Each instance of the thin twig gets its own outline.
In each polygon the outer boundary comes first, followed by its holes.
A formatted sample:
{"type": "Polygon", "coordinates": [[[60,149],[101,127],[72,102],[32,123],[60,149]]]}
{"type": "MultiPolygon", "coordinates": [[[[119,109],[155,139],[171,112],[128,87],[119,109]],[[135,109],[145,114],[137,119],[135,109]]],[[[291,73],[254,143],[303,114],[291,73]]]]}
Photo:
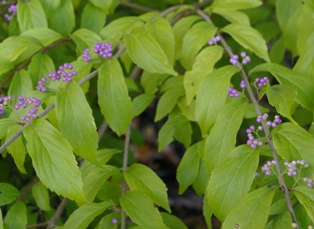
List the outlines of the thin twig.
{"type": "MultiPolygon", "coordinates": [[[[124,148],[123,161],[123,165],[122,170],[123,172],[127,170],[128,162],[128,155],[130,140],[131,130],[130,125],[129,125],[126,131],[125,138],[124,148]]],[[[126,227],[126,216],[124,211],[122,207],[121,212],[121,229],[125,229],[126,227]]],[[[127,189],[127,185],[125,180],[123,180],[122,189],[122,197],[123,197],[127,189]]]]}
{"type": "Polygon", "coordinates": [[[121,2],[120,5],[123,6],[139,10],[147,12],[153,11],[157,11],[156,10],[151,8],[140,6],[142,5],[138,5],[133,3],[123,2],[121,2]]]}
{"type": "Polygon", "coordinates": [[[63,212],[64,208],[65,208],[68,201],[68,199],[67,198],[63,198],[56,211],[53,217],[50,219],[46,229],[51,229],[55,227],[56,225],[57,220],[58,220],[63,212]]]}
{"type": "Polygon", "coordinates": [[[27,229],[32,228],[44,227],[48,225],[50,223],[48,222],[42,222],[44,223],[39,223],[34,225],[30,225],[26,227],[27,229]]]}
{"type": "MultiPolygon", "coordinates": [[[[282,172],[278,162],[278,156],[275,148],[273,142],[270,137],[270,133],[265,121],[261,122],[264,131],[267,143],[268,143],[272,153],[273,158],[276,163],[276,168],[277,172],[279,175],[279,181],[282,192],[283,191],[287,204],[290,213],[294,222],[297,224],[297,220],[294,211],[289,195],[289,191],[282,175],[281,176],[282,172]]],[[[258,102],[255,97],[249,82],[247,74],[244,71],[239,62],[238,61],[237,65],[241,70],[241,75],[243,79],[245,82],[246,86],[250,99],[253,104],[255,109],[258,116],[261,116],[262,114],[258,105],[258,102]]],[[[232,57],[233,53],[230,47],[226,42],[222,36],[220,36],[221,38],[221,43],[224,48],[230,57],[232,57]]],[[[207,22],[212,24],[212,22],[209,17],[205,13],[200,10],[195,11],[207,22]]]]}
{"type": "Polygon", "coordinates": [[[29,186],[19,197],[17,200],[17,201],[21,201],[31,190],[34,185],[39,182],[39,180],[37,177],[29,186]]]}

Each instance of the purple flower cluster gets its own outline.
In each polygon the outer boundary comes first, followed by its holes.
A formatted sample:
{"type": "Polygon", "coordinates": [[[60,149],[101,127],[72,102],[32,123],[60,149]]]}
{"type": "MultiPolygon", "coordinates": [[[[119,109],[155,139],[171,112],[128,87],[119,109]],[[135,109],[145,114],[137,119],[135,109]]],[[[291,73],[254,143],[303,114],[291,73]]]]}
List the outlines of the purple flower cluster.
{"type": "Polygon", "coordinates": [[[218,34],[217,36],[215,36],[208,41],[208,44],[211,45],[215,44],[221,40],[221,38],[218,34]]]}
{"type": "Polygon", "coordinates": [[[230,59],[230,63],[233,65],[237,65],[238,61],[238,57],[239,59],[238,55],[233,55],[230,59]]]}
{"type": "MultiPolygon", "coordinates": [[[[73,71],[73,65],[72,65],[68,63],[64,63],[64,64],[60,66],[57,72],[53,72],[48,74],[48,78],[51,78],[53,82],[54,81],[62,79],[63,82],[71,82],[73,77],[77,75],[77,73],[74,69],[73,71]]],[[[39,81],[37,86],[36,89],[43,92],[46,92],[47,89],[46,88],[44,85],[44,84],[47,80],[47,78],[46,77],[42,77],[39,81]]]]}
{"type": "Polygon", "coordinates": [[[288,170],[287,175],[290,176],[296,176],[297,174],[297,169],[296,165],[300,165],[306,168],[307,167],[309,166],[308,163],[303,160],[298,160],[296,161],[292,161],[291,163],[287,161],[285,162],[284,163],[284,164],[287,168],[288,170]]]}
{"type": "Polygon", "coordinates": [[[240,52],[242,53],[240,54],[242,58],[242,64],[244,65],[248,64],[251,60],[249,56],[244,52],[240,52]]]}
{"type": "MultiPolygon", "coordinates": [[[[14,16],[16,16],[17,6],[15,4],[11,4],[8,8],[7,10],[8,14],[5,14],[4,17],[7,21],[11,21],[14,16]]],[[[2,1],[2,4],[5,4],[5,1],[2,1]]]]}
{"type": "MultiPolygon", "coordinates": [[[[279,115],[275,115],[274,120],[273,122],[269,121],[266,122],[266,125],[269,127],[275,128],[276,126],[282,122],[282,120],[281,120],[279,115]]],[[[256,123],[260,123],[263,121],[261,120],[266,120],[268,118],[268,114],[264,114],[261,116],[257,116],[256,121],[258,122],[256,123]]],[[[258,128],[262,130],[262,126],[259,126],[258,128]]]]}
{"type": "Polygon", "coordinates": [[[40,106],[41,102],[39,99],[32,97],[34,98],[28,98],[24,97],[21,95],[19,95],[18,98],[18,103],[13,107],[17,110],[21,109],[19,108],[21,107],[26,108],[29,106],[31,106],[30,110],[28,112],[25,116],[21,116],[21,120],[23,121],[30,122],[31,118],[36,118],[37,116],[38,107],[40,106]]]}
{"type": "Polygon", "coordinates": [[[236,89],[232,88],[229,88],[228,91],[229,95],[231,98],[238,97],[239,97],[239,94],[236,89]]]}
{"type": "Polygon", "coordinates": [[[309,178],[305,178],[307,177],[303,178],[303,181],[308,183],[308,187],[311,188],[313,187],[313,179],[309,178]]]}
{"type": "Polygon", "coordinates": [[[266,173],[264,174],[268,176],[271,175],[270,167],[271,169],[272,165],[275,165],[276,163],[276,161],[274,160],[270,161],[268,161],[262,166],[261,170],[266,173]]]}
{"type": "Polygon", "coordinates": [[[89,56],[89,53],[90,49],[88,48],[86,48],[83,52],[82,57],[83,57],[85,62],[89,62],[93,59],[89,56]]]}
{"type": "Polygon", "coordinates": [[[255,138],[253,134],[251,134],[257,131],[255,131],[255,127],[256,126],[252,125],[247,129],[246,128],[247,138],[248,136],[247,144],[251,146],[251,148],[256,148],[258,146],[262,146],[263,144],[263,142],[256,139],[255,138]]]}
{"type": "MultiPolygon", "coordinates": [[[[262,141],[257,141],[252,133],[252,132],[256,134],[258,137],[258,131],[262,131],[263,129],[262,125],[257,126],[256,130],[254,125],[251,125],[246,131],[248,139],[247,142],[248,146],[249,144],[252,148],[256,148],[257,146],[261,146],[263,145],[262,141]]],[[[257,115],[256,122],[258,123],[262,123],[263,119],[265,121],[267,126],[270,127],[274,128],[279,124],[282,122],[279,115],[275,115],[274,120],[273,122],[269,121],[266,121],[268,117],[268,114],[265,113],[265,114],[258,116],[257,115]]]]}
{"type": "MultiPolygon", "coordinates": [[[[112,47],[111,43],[107,42],[103,43],[98,42],[94,44],[94,53],[95,53],[103,57],[104,58],[111,58],[112,56],[113,47],[112,47]]],[[[82,56],[85,62],[90,62],[92,59],[89,54],[90,50],[89,48],[88,48],[84,50],[82,56]]]]}
{"type": "Polygon", "coordinates": [[[241,88],[244,89],[246,88],[246,84],[244,80],[241,80],[240,85],[241,88]]]}
{"type": "Polygon", "coordinates": [[[12,99],[12,96],[6,96],[4,97],[0,97],[0,116],[4,114],[3,106],[7,105],[7,101],[12,99]]]}
{"type": "MultiPolygon", "coordinates": [[[[251,60],[249,56],[244,52],[241,52],[240,56],[242,57],[242,62],[240,62],[244,65],[248,64],[251,60]]],[[[237,65],[239,58],[239,56],[235,54],[236,55],[233,55],[230,59],[230,63],[233,65],[237,65]]]]}
{"type": "Polygon", "coordinates": [[[256,78],[255,81],[257,84],[258,88],[260,88],[267,84],[269,82],[269,78],[266,76],[262,78],[256,78]]]}

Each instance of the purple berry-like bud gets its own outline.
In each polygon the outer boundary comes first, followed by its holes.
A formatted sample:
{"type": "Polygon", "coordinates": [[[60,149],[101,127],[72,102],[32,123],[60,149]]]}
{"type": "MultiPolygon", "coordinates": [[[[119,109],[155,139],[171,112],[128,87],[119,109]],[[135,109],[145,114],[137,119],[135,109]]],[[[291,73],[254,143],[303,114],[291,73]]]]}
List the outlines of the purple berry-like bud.
{"type": "Polygon", "coordinates": [[[240,85],[241,88],[244,89],[246,88],[246,85],[244,80],[241,80],[240,85]]]}
{"type": "Polygon", "coordinates": [[[111,221],[114,225],[115,224],[118,222],[118,219],[116,218],[112,218],[111,221]]]}
{"type": "Polygon", "coordinates": [[[240,56],[241,54],[241,57],[245,57],[246,56],[246,52],[241,52],[240,56]]]}

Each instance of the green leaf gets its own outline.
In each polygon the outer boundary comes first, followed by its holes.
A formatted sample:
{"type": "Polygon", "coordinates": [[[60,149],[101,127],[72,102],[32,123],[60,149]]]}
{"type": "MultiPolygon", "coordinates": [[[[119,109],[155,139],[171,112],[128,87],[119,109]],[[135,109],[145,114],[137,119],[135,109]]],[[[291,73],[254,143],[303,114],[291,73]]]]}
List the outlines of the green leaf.
{"type": "Polygon", "coordinates": [[[172,77],[165,82],[170,85],[172,87],[165,89],[165,93],[161,96],[159,101],[157,105],[156,115],[155,117],[155,121],[159,121],[160,120],[173,110],[173,109],[177,103],[178,99],[183,96],[184,96],[183,77],[172,77]]]}
{"type": "MultiPolygon", "coordinates": [[[[14,140],[7,148],[8,153],[10,153],[14,160],[14,162],[21,173],[27,174],[26,173],[26,171],[24,167],[25,155],[26,157],[27,151],[22,136],[20,136],[14,140]]],[[[8,132],[7,135],[6,139],[8,140],[10,138],[17,132],[21,129],[21,126],[16,124],[12,126],[11,127],[8,132]]]]}
{"type": "Polygon", "coordinates": [[[237,228],[245,228],[264,229],[268,218],[273,197],[275,193],[275,189],[271,189],[264,187],[252,192],[239,202],[239,203],[230,213],[227,217],[223,224],[222,229],[237,228]]]}
{"type": "Polygon", "coordinates": [[[4,229],[3,224],[3,220],[2,217],[3,219],[1,208],[0,209],[0,229],[4,229]]]}
{"type": "MultiPolygon", "coordinates": [[[[300,0],[276,0],[276,14],[278,21],[279,24],[283,33],[284,40],[286,47],[292,51],[293,56],[297,56],[297,38],[299,35],[297,37],[298,31],[298,26],[299,16],[301,15],[302,9],[302,1],[300,0]]],[[[309,23],[307,20],[307,24],[309,23]]]]}
{"type": "Polygon", "coordinates": [[[87,228],[90,223],[99,215],[112,205],[109,201],[105,201],[100,203],[95,203],[85,204],[81,206],[71,214],[69,218],[64,225],[63,228],[70,228],[83,229],[87,228]]]}
{"type": "Polygon", "coordinates": [[[314,76],[313,59],[314,61],[314,49],[312,45],[314,41],[314,32],[303,45],[307,48],[306,49],[300,56],[298,60],[293,69],[295,71],[303,73],[309,75],[314,76]]]}
{"type": "Polygon", "coordinates": [[[268,83],[267,88],[267,92],[266,92],[269,103],[273,106],[276,107],[276,111],[283,116],[289,119],[292,123],[297,125],[297,124],[291,116],[291,109],[295,101],[297,94],[296,90],[291,89],[289,86],[282,85],[278,85],[270,86],[268,83]]]}
{"type": "Polygon", "coordinates": [[[94,4],[96,6],[102,9],[106,14],[110,14],[114,12],[115,8],[119,5],[119,0],[108,0],[104,2],[105,1],[99,0],[90,0],[90,2],[94,4]]]}
{"type": "Polygon", "coordinates": [[[168,62],[172,67],[174,60],[174,49],[175,45],[174,34],[171,26],[167,20],[163,18],[157,18],[157,19],[153,21],[149,21],[146,27],[146,28],[149,33],[158,43],[164,52],[167,57],[168,61],[168,62]]]}
{"type": "Polygon", "coordinates": [[[180,61],[185,68],[186,70],[190,70],[192,67],[195,60],[195,58],[200,49],[215,35],[217,28],[212,24],[203,21],[195,24],[192,27],[185,35],[183,41],[181,55],[180,61]],[[201,36],[199,35],[202,34],[201,36]]]}
{"type": "Polygon", "coordinates": [[[204,158],[206,169],[210,174],[215,167],[215,166],[224,160],[225,160],[229,153],[235,148],[236,142],[236,138],[242,122],[244,116],[247,103],[243,99],[238,99],[230,103],[226,104],[222,111],[218,115],[215,123],[210,132],[209,136],[207,137],[204,152],[204,158]]]}
{"type": "Polygon", "coordinates": [[[277,214],[273,220],[272,224],[271,229],[275,229],[290,228],[293,222],[291,216],[290,212],[287,210],[283,213],[278,215],[277,214]]]}
{"type": "Polygon", "coordinates": [[[244,9],[253,8],[262,5],[262,1],[258,0],[215,0],[210,7],[214,9],[214,10],[219,9],[235,10],[240,9],[244,9]]]}
{"type": "Polygon", "coordinates": [[[266,61],[266,62],[270,62],[269,56],[268,55],[266,43],[261,34],[256,30],[250,26],[242,24],[236,23],[232,24],[225,26],[225,27],[221,30],[229,34],[234,39],[242,46],[247,49],[248,49],[253,52],[258,56],[266,61]]]}
{"type": "Polygon", "coordinates": [[[163,220],[163,221],[168,228],[173,229],[179,229],[177,228],[184,229],[188,229],[186,225],[177,217],[168,213],[162,212],[160,213],[163,220]]]}
{"type": "Polygon", "coordinates": [[[97,151],[97,157],[100,165],[105,165],[111,158],[114,154],[121,153],[121,150],[117,149],[113,149],[107,148],[105,149],[101,149],[97,151]]]}
{"type": "Polygon", "coordinates": [[[133,102],[132,100],[133,108],[133,115],[136,116],[140,115],[152,102],[154,100],[155,96],[150,94],[142,94],[134,98],[133,102]]]}
{"type": "MultiPolygon", "coordinates": [[[[206,193],[207,186],[210,176],[210,175],[207,171],[205,167],[204,161],[202,160],[200,160],[200,162],[198,174],[196,181],[194,182],[192,186],[194,190],[195,190],[197,195],[202,196],[206,193]]],[[[204,147],[203,148],[204,150],[204,147]]]]}
{"type": "Polygon", "coordinates": [[[303,190],[300,192],[298,191],[294,193],[296,197],[305,209],[309,217],[312,221],[313,224],[314,222],[314,207],[313,200],[308,198],[308,196],[302,193],[305,191],[303,190]]]}
{"type": "Polygon", "coordinates": [[[125,44],[129,55],[133,61],[135,63],[141,68],[149,72],[154,73],[165,73],[176,76],[177,74],[172,68],[168,60],[166,55],[158,43],[145,29],[141,28],[134,28],[133,30],[125,34],[124,39],[125,44]]]}
{"type": "Polygon", "coordinates": [[[119,136],[120,135],[126,132],[127,127],[131,122],[133,116],[132,111],[132,105],[130,97],[129,97],[126,85],[124,81],[123,74],[121,67],[117,59],[111,59],[110,61],[103,64],[99,71],[98,82],[98,101],[101,111],[112,130],[116,132],[119,136]]]}
{"type": "Polygon", "coordinates": [[[170,117],[169,119],[163,126],[160,130],[158,134],[158,151],[160,151],[173,141],[173,137],[174,138],[183,144],[187,149],[191,143],[192,128],[190,122],[182,115],[177,115],[173,117],[170,117]]]}
{"type": "Polygon", "coordinates": [[[87,161],[86,160],[81,168],[82,177],[83,181],[83,190],[85,195],[88,200],[92,202],[94,199],[97,193],[100,189],[102,185],[106,182],[106,180],[119,171],[120,170],[116,167],[108,165],[104,165],[101,167],[99,167],[87,161]]]}
{"type": "Polygon", "coordinates": [[[247,145],[241,145],[233,150],[229,155],[228,158],[221,163],[216,166],[209,181],[208,186],[207,194],[209,203],[212,208],[213,213],[220,221],[224,221],[233,208],[247,195],[251,187],[253,181],[255,177],[255,173],[258,165],[259,157],[259,150],[253,149],[247,145]]]}
{"type": "Polygon", "coordinates": [[[300,126],[296,126],[290,123],[285,123],[279,125],[272,130],[271,134],[274,144],[276,150],[279,155],[284,159],[288,161],[297,160],[305,160],[309,165],[310,170],[312,175],[314,174],[314,159],[312,155],[314,154],[314,141],[313,136],[300,126]]]}
{"type": "Polygon", "coordinates": [[[48,19],[49,28],[53,29],[59,33],[64,37],[69,35],[73,29],[75,25],[75,16],[72,1],[66,1],[62,0],[58,5],[55,10],[48,19]]]}
{"type": "Polygon", "coordinates": [[[16,121],[8,118],[2,118],[4,119],[0,119],[0,139],[1,139],[6,136],[7,132],[10,128],[16,124],[16,121]]]}
{"type": "Polygon", "coordinates": [[[168,201],[167,194],[167,189],[165,185],[162,181],[151,169],[146,166],[136,163],[129,167],[124,173],[124,177],[127,183],[131,190],[136,190],[140,191],[150,198],[153,202],[159,206],[163,207],[165,209],[169,212],[171,211],[168,201]]]}
{"type": "Polygon", "coordinates": [[[186,189],[196,181],[198,175],[200,162],[200,156],[198,153],[199,148],[204,148],[204,141],[201,141],[189,147],[184,154],[178,167],[176,177],[179,184],[179,194],[182,194],[186,189]]]}
{"type": "Polygon", "coordinates": [[[207,75],[211,73],[212,73],[214,66],[219,59],[221,58],[223,53],[223,49],[219,46],[211,46],[202,50],[196,57],[195,61],[191,70],[186,72],[184,76],[184,88],[185,86],[187,105],[189,106],[195,95],[201,83],[205,77],[207,75]]]}
{"type": "Polygon", "coordinates": [[[144,88],[145,92],[145,93],[154,95],[156,93],[157,89],[157,88],[161,82],[167,78],[169,76],[166,74],[156,74],[150,73],[146,71],[144,71],[141,77],[141,86],[144,88]]]}
{"type": "Polygon", "coordinates": [[[228,65],[227,66],[220,68],[207,76],[204,79],[201,83],[197,92],[196,101],[196,117],[201,129],[203,135],[206,136],[214,123],[218,114],[222,109],[224,105],[228,92],[228,88],[230,84],[230,79],[235,73],[239,72],[239,68],[234,66],[228,65]]]}
{"type": "Polygon", "coordinates": [[[51,72],[55,71],[55,69],[53,61],[50,57],[49,55],[43,54],[39,52],[33,56],[30,64],[28,70],[30,77],[34,86],[37,86],[38,81],[44,76],[46,76],[51,72]]]}
{"type": "Polygon", "coordinates": [[[81,53],[88,47],[89,47],[93,46],[96,42],[100,42],[101,40],[101,38],[94,32],[88,29],[83,28],[75,31],[71,36],[74,42],[76,43],[77,47],[81,53]]]}
{"type": "Polygon", "coordinates": [[[97,159],[96,152],[98,145],[98,135],[96,129],[96,125],[92,113],[91,109],[81,88],[80,88],[76,82],[71,82],[65,89],[63,88],[59,89],[56,96],[56,112],[59,124],[60,130],[64,137],[68,140],[76,154],[92,162],[97,163],[97,159]]]}
{"type": "Polygon", "coordinates": [[[16,202],[9,208],[9,209],[4,220],[4,223],[8,225],[10,229],[13,228],[13,229],[26,228],[27,222],[27,210],[24,202],[20,201],[16,202]]]}
{"type": "Polygon", "coordinates": [[[73,200],[86,202],[82,188],[82,178],[70,145],[57,129],[56,129],[46,120],[40,118],[33,121],[31,126],[28,126],[24,129],[23,134],[27,142],[26,146],[28,150],[28,152],[32,159],[33,165],[37,175],[45,186],[58,194],[73,200]]]}
{"type": "Polygon", "coordinates": [[[269,72],[276,77],[277,80],[283,85],[289,86],[294,89],[295,87],[297,90],[297,96],[296,98],[298,103],[299,103],[308,110],[313,111],[314,97],[314,82],[311,76],[294,71],[291,70],[278,64],[272,63],[266,63],[257,66],[250,71],[250,74],[257,72],[265,72],[265,71],[269,72]]]}
{"type": "Polygon", "coordinates": [[[35,28],[48,28],[48,26],[46,16],[43,8],[39,0],[33,0],[31,1],[18,1],[17,8],[17,18],[19,25],[20,31],[21,29],[22,33],[28,30],[35,28]]]}
{"type": "Polygon", "coordinates": [[[208,229],[212,229],[212,221],[211,223],[212,215],[212,211],[210,206],[208,202],[208,198],[205,192],[205,195],[203,199],[203,215],[205,219],[206,223],[208,229]]]}
{"type": "Polygon", "coordinates": [[[55,1],[47,0],[40,0],[41,3],[48,19],[55,13],[55,11],[59,5],[61,0],[53,0],[55,1]]]}
{"type": "Polygon", "coordinates": [[[23,69],[20,71],[15,73],[8,92],[9,95],[12,95],[13,99],[12,97],[11,104],[14,106],[18,101],[18,96],[20,95],[24,95],[28,92],[32,90],[33,88],[32,82],[28,73],[28,72],[23,69]]]}
{"type": "Polygon", "coordinates": [[[8,60],[11,64],[15,64],[21,62],[25,60],[31,56],[36,52],[42,48],[41,44],[32,38],[30,37],[16,36],[18,37],[10,37],[6,39],[2,42],[0,44],[0,55],[6,63],[8,60]]]}
{"type": "Polygon", "coordinates": [[[20,195],[20,194],[19,190],[15,188],[15,187],[10,184],[6,183],[0,183],[0,206],[3,206],[11,203],[17,199],[20,195]]]}
{"type": "Polygon", "coordinates": [[[236,23],[243,24],[250,26],[250,20],[248,16],[244,13],[240,11],[234,10],[230,10],[228,7],[227,9],[221,8],[214,8],[213,11],[215,13],[222,16],[223,17],[227,20],[232,23],[236,23]]]}
{"type": "Polygon", "coordinates": [[[112,39],[116,39],[118,42],[124,35],[124,33],[129,31],[136,27],[138,27],[142,26],[144,22],[139,17],[130,16],[126,17],[118,18],[107,25],[101,30],[100,34],[102,38],[112,40],[112,39]]]}
{"type": "Polygon", "coordinates": [[[183,40],[185,36],[185,35],[189,30],[190,28],[196,21],[200,19],[200,17],[196,15],[190,15],[179,20],[173,27],[174,34],[175,38],[175,59],[179,59],[181,55],[182,49],[183,40]]]}
{"type": "MultiPolygon", "coordinates": [[[[48,45],[62,38],[62,36],[58,33],[53,30],[46,28],[35,28],[26,31],[21,34],[21,36],[28,36],[38,40],[42,45],[43,47],[48,45]]],[[[41,55],[43,55],[42,52],[41,55]]]]}
{"type": "Polygon", "coordinates": [[[142,192],[136,190],[133,190],[126,192],[124,196],[120,198],[120,203],[122,207],[126,213],[131,219],[133,222],[140,226],[141,226],[152,229],[169,229],[163,222],[162,218],[158,209],[154,207],[153,203],[145,194],[144,196],[142,192]]]}
{"type": "Polygon", "coordinates": [[[308,19],[313,17],[314,9],[307,5],[308,4],[303,4],[302,9],[298,22],[297,44],[297,48],[300,55],[305,54],[310,47],[311,49],[311,46],[308,42],[310,37],[312,37],[314,33],[313,34],[314,28],[314,24],[313,20],[308,19]]]}
{"type": "Polygon", "coordinates": [[[82,11],[81,28],[85,28],[90,30],[96,33],[99,33],[103,27],[105,23],[106,19],[106,13],[99,8],[90,3],[87,3],[84,8],[83,13],[82,11]],[[90,16],[93,15],[92,17],[90,16]]]}
{"type": "Polygon", "coordinates": [[[312,201],[314,201],[314,190],[306,186],[298,186],[294,188],[294,192],[299,192],[301,193],[312,201]]]}
{"type": "Polygon", "coordinates": [[[51,208],[49,202],[49,196],[47,188],[46,188],[40,181],[33,185],[32,190],[32,194],[35,201],[38,207],[45,211],[47,211],[51,210],[51,208]]]}
{"type": "Polygon", "coordinates": [[[285,47],[283,38],[282,37],[275,41],[275,42],[272,47],[269,54],[270,56],[271,61],[274,63],[281,63],[284,57],[285,52],[286,48],[285,47]]]}
{"type": "MultiPolygon", "coordinates": [[[[14,66],[10,61],[5,58],[7,57],[0,56],[0,76],[5,73],[12,70],[14,67],[14,66]]],[[[0,53],[4,53],[2,50],[0,53]]],[[[1,44],[0,46],[1,48],[1,44]]]]}
{"type": "Polygon", "coordinates": [[[119,212],[112,212],[114,213],[107,214],[103,217],[102,218],[97,225],[98,226],[94,229],[117,229],[117,225],[118,227],[121,221],[121,213],[119,212]],[[112,219],[115,218],[119,221],[118,222],[117,224],[112,223],[112,219]]]}

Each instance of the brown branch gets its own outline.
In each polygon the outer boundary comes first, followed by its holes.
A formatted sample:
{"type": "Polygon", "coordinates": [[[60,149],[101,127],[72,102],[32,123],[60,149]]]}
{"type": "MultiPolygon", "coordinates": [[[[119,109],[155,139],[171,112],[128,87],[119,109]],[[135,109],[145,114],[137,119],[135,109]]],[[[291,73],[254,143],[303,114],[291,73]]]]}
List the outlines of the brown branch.
{"type": "Polygon", "coordinates": [[[156,10],[151,8],[140,6],[142,5],[138,5],[133,3],[123,2],[121,2],[120,5],[123,6],[139,10],[147,12],[153,11],[157,11],[156,10]]]}
{"type": "Polygon", "coordinates": [[[47,229],[51,229],[55,227],[56,225],[57,220],[58,220],[63,212],[64,208],[65,208],[67,203],[68,203],[68,199],[67,198],[63,198],[63,199],[59,205],[54,215],[48,222],[47,229]]]}

